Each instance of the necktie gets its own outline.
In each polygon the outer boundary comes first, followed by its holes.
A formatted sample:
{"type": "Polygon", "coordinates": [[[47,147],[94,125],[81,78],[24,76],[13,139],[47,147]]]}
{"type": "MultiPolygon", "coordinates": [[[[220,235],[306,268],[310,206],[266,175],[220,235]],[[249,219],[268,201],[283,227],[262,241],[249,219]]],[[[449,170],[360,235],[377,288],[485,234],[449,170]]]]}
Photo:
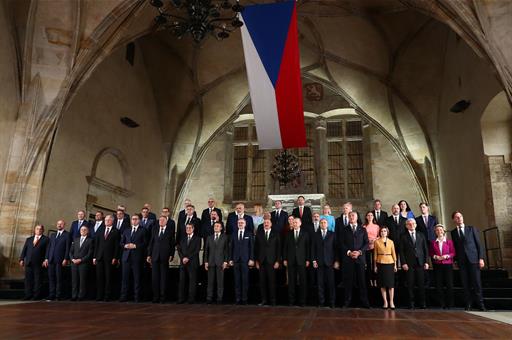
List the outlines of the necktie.
{"type": "Polygon", "coordinates": [[[376,214],[376,219],[379,220],[380,216],[380,211],[377,211],[376,214]]]}
{"type": "Polygon", "coordinates": [[[303,212],[303,207],[301,206],[302,207],[298,207],[300,208],[299,211],[300,218],[302,218],[303,212]]]}
{"type": "Polygon", "coordinates": [[[325,240],[326,233],[324,232],[326,231],[322,231],[322,239],[325,240]]]}
{"type": "Polygon", "coordinates": [[[241,230],[239,233],[239,241],[241,241],[243,237],[243,233],[241,230]]]}
{"type": "Polygon", "coordinates": [[[315,228],[315,233],[317,231],[319,226],[318,223],[315,223],[314,230],[315,228]]]}
{"type": "Polygon", "coordinates": [[[187,245],[189,245],[191,238],[191,237],[189,234],[187,241],[187,245]]]}
{"type": "Polygon", "coordinates": [[[298,235],[299,233],[296,229],[295,234],[295,241],[299,240],[298,239],[298,235]]]}
{"type": "Polygon", "coordinates": [[[216,232],[214,241],[216,242],[218,240],[219,236],[216,232]]]}
{"type": "Polygon", "coordinates": [[[61,234],[60,230],[59,232],[57,232],[56,238],[57,240],[60,236],[61,234]]]}
{"type": "Polygon", "coordinates": [[[423,218],[425,226],[428,226],[428,216],[423,216],[423,218]]]}
{"type": "Polygon", "coordinates": [[[266,231],[266,239],[268,242],[269,236],[269,231],[266,231]]]}
{"type": "Polygon", "coordinates": [[[414,245],[415,243],[416,245],[416,241],[415,232],[411,232],[411,237],[414,245]]]}
{"type": "Polygon", "coordinates": [[[132,228],[131,236],[133,236],[133,235],[136,231],[136,230],[135,226],[134,228],[132,228]]]}
{"type": "Polygon", "coordinates": [[[464,242],[465,240],[465,235],[462,227],[459,227],[459,236],[464,242]]]}
{"type": "Polygon", "coordinates": [[[105,235],[104,236],[105,240],[106,240],[109,234],[110,230],[110,228],[106,228],[105,235]]]}
{"type": "Polygon", "coordinates": [[[147,219],[145,217],[143,220],[143,224],[145,227],[147,223],[147,219]]]}
{"type": "Polygon", "coordinates": [[[357,226],[356,225],[352,225],[352,230],[354,235],[356,231],[356,229],[357,226]]]}
{"type": "Polygon", "coordinates": [[[187,217],[186,224],[185,225],[189,224],[190,223],[190,219],[191,218],[187,217]]]}
{"type": "Polygon", "coordinates": [[[399,222],[399,217],[397,216],[395,216],[395,222],[398,226],[399,222]]]}
{"type": "Polygon", "coordinates": [[[279,219],[280,212],[281,211],[277,210],[276,215],[276,219],[279,219]]]}
{"type": "Polygon", "coordinates": [[[345,214],[344,216],[344,225],[348,225],[348,220],[345,214]]]}
{"type": "Polygon", "coordinates": [[[84,241],[84,237],[81,237],[80,240],[80,246],[79,244],[80,248],[81,248],[83,244],[84,241]]]}
{"type": "Polygon", "coordinates": [[[40,237],[36,236],[34,238],[33,245],[36,246],[38,242],[39,238],[40,237]]]}
{"type": "Polygon", "coordinates": [[[161,238],[163,236],[164,232],[164,228],[161,228],[160,230],[159,237],[161,238]]]}
{"type": "Polygon", "coordinates": [[[121,226],[122,220],[118,220],[117,225],[117,229],[119,230],[121,226]]]}

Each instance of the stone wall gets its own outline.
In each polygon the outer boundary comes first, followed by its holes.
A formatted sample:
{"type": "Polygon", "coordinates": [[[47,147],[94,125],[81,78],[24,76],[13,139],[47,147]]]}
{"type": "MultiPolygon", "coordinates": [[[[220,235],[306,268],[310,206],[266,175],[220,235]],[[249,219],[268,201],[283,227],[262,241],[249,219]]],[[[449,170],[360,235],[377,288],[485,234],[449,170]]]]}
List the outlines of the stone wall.
{"type": "Polygon", "coordinates": [[[38,214],[38,221],[52,226],[58,218],[64,218],[68,223],[76,217],[76,209],[86,209],[86,202],[113,209],[120,203],[125,204],[129,212],[139,211],[144,202],[150,202],[158,212],[163,203],[166,158],[164,152],[153,95],[140,50],[136,51],[135,65],[131,66],[124,58],[124,51],[122,47],[100,65],[77,94],[64,114],[55,137],[44,180],[38,214]],[[121,124],[120,117],[128,116],[141,125],[133,129],[121,124]],[[95,159],[98,163],[95,172],[100,181],[93,185],[89,185],[95,159]],[[115,151],[100,155],[105,148],[111,148],[115,151]]]}

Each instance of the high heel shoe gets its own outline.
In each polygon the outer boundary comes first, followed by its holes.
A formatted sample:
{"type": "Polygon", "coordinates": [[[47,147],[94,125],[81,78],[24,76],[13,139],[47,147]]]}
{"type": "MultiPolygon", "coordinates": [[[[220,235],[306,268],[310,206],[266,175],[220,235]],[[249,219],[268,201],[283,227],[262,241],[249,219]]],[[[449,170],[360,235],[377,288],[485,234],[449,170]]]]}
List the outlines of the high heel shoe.
{"type": "Polygon", "coordinates": [[[389,308],[387,305],[386,305],[381,308],[385,310],[389,308]]]}
{"type": "Polygon", "coordinates": [[[392,310],[395,310],[395,306],[390,306],[391,311],[392,310]]]}

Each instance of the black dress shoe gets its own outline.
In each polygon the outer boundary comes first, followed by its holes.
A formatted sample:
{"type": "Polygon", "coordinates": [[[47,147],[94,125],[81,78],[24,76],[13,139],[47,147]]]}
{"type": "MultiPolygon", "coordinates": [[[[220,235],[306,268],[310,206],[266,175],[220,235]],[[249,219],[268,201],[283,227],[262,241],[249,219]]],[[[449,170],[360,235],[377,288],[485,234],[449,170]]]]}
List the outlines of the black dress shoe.
{"type": "Polygon", "coordinates": [[[465,308],[466,311],[471,311],[471,304],[467,304],[465,308]]]}
{"type": "Polygon", "coordinates": [[[79,300],[75,297],[73,297],[69,300],[72,301],[76,301],[79,300]]]}
{"type": "Polygon", "coordinates": [[[31,296],[27,296],[22,299],[23,301],[27,301],[32,300],[32,297],[31,296]]]}
{"type": "Polygon", "coordinates": [[[478,309],[483,312],[487,311],[487,310],[483,304],[481,304],[478,309]]]}
{"type": "Polygon", "coordinates": [[[248,303],[246,300],[242,301],[241,305],[242,304],[243,305],[247,305],[248,303]]]}
{"type": "Polygon", "coordinates": [[[179,304],[183,304],[186,302],[184,300],[180,300],[176,303],[179,304]]]}
{"type": "Polygon", "coordinates": [[[211,300],[207,300],[206,303],[208,305],[212,304],[214,302],[211,300]]]}
{"type": "Polygon", "coordinates": [[[328,306],[333,309],[335,308],[335,303],[332,303],[328,306]]]}
{"type": "Polygon", "coordinates": [[[425,304],[424,304],[420,306],[420,309],[426,309],[427,308],[425,304]]]}
{"type": "Polygon", "coordinates": [[[414,304],[410,304],[409,307],[409,309],[413,310],[414,308],[415,310],[415,305],[414,304]]]}
{"type": "Polygon", "coordinates": [[[272,303],[271,301],[271,306],[276,306],[276,302],[274,300],[272,303]]]}
{"type": "Polygon", "coordinates": [[[121,297],[119,300],[119,302],[124,303],[122,302],[127,302],[128,301],[127,298],[121,297]]]}
{"type": "Polygon", "coordinates": [[[259,306],[264,306],[268,304],[267,301],[262,301],[262,302],[257,305],[259,306]]]}
{"type": "Polygon", "coordinates": [[[152,300],[152,303],[155,304],[159,303],[160,302],[157,298],[156,300],[152,300]]]}

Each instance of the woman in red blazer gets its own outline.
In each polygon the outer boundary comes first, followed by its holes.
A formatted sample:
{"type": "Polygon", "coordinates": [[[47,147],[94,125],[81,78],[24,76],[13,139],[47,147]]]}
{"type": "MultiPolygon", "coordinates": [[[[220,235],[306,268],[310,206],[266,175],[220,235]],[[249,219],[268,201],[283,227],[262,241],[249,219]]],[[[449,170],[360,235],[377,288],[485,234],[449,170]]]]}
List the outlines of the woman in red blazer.
{"type": "Polygon", "coordinates": [[[437,238],[430,243],[430,257],[431,255],[434,270],[436,284],[437,294],[441,308],[448,309],[453,306],[453,259],[455,256],[455,248],[452,240],[447,240],[445,228],[442,224],[437,224],[434,229],[437,238]],[[443,294],[443,284],[446,288],[446,294],[443,294]]]}

